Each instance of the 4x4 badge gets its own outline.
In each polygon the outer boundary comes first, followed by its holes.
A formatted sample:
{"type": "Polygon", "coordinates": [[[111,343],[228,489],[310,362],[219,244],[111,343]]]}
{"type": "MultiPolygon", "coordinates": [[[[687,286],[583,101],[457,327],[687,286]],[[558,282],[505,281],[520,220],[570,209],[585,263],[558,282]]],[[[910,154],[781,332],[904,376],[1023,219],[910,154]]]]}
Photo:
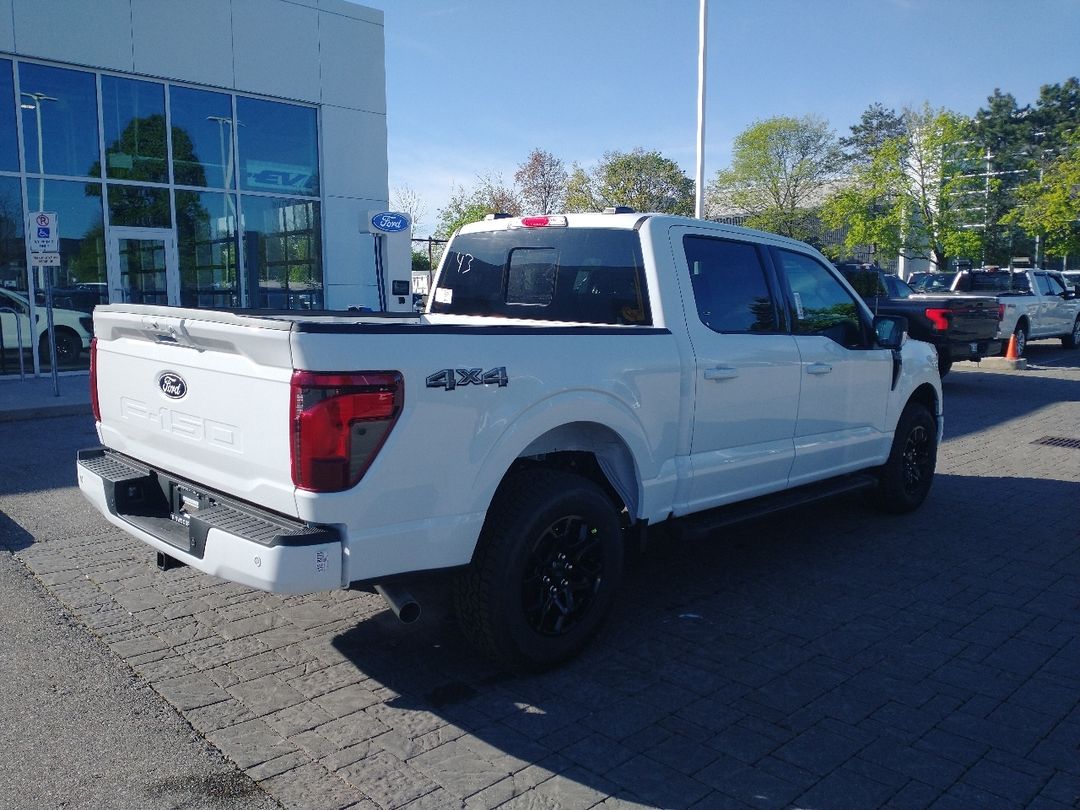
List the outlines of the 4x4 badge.
{"type": "Polygon", "coordinates": [[[158,377],[158,385],[162,392],[168,397],[172,399],[179,399],[185,396],[187,392],[187,383],[179,374],[172,372],[162,372],[158,377]]]}

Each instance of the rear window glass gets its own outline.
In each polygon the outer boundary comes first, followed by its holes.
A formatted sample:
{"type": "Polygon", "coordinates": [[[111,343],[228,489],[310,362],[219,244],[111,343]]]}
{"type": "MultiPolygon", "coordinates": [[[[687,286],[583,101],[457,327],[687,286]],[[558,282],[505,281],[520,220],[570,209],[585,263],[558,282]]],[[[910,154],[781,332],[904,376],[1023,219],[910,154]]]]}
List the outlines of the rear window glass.
{"type": "Polygon", "coordinates": [[[957,286],[960,291],[969,292],[1015,292],[1030,293],[1030,284],[1026,273],[1012,273],[1004,270],[1003,272],[983,272],[964,274],[957,286]]]}
{"type": "Polygon", "coordinates": [[[638,235],[636,231],[562,228],[521,229],[460,235],[453,242],[444,262],[438,285],[432,295],[431,312],[445,314],[493,316],[517,319],[551,320],[610,325],[652,325],[638,235]]]}

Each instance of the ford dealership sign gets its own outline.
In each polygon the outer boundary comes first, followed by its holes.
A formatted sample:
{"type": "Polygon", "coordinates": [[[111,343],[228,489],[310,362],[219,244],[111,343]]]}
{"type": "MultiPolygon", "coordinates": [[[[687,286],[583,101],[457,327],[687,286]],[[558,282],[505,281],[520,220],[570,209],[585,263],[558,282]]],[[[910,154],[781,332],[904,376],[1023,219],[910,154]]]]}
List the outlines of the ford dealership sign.
{"type": "Polygon", "coordinates": [[[376,231],[391,233],[403,232],[409,228],[411,223],[407,214],[398,212],[382,212],[372,216],[371,221],[372,228],[376,231]]]}

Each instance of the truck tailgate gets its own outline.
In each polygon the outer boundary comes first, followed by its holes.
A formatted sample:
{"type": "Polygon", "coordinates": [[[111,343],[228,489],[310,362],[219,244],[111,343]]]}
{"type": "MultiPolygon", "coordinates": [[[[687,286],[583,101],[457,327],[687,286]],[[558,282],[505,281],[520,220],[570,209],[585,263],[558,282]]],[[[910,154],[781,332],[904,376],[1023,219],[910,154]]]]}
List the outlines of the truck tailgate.
{"type": "Polygon", "coordinates": [[[291,359],[291,320],[210,311],[156,307],[112,305],[95,309],[97,393],[100,411],[99,437],[104,445],[167,472],[179,472],[198,484],[287,515],[297,514],[291,473],[289,438],[291,359]]]}
{"type": "Polygon", "coordinates": [[[998,330],[999,312],[997,300],[991,297],[954,295],[945,296],[937,295],[912,295],[909,300],[924,302],[928,309],[943,309],[949,313],[949,338],[955,341],[963,342],[985,341],[993,338],[998,330]]]}

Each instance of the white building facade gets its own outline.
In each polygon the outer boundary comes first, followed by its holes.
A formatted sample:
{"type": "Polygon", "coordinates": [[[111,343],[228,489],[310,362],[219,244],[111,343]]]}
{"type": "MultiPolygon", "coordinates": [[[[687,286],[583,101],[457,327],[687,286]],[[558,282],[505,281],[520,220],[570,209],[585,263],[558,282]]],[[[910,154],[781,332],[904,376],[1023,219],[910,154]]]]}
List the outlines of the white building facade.
{"type": "MultiPolygon", "coordinates": [[[[53,307],[88,313],[96,303],[125,301],[179,306],[269,309],[335,309],[378,305],[373,236],[361,231],[369,210],[385,210],[388,200],[383,12],[340,0],[0,0],[0,289],[8,295],[0,304],[43,309],[43,271],[32,271],[30,216],[40,211],[57,214],[60,265],[52,270],[53,307]]],[[[12,344],[5,319],[5,349],[12,344]]]]}

